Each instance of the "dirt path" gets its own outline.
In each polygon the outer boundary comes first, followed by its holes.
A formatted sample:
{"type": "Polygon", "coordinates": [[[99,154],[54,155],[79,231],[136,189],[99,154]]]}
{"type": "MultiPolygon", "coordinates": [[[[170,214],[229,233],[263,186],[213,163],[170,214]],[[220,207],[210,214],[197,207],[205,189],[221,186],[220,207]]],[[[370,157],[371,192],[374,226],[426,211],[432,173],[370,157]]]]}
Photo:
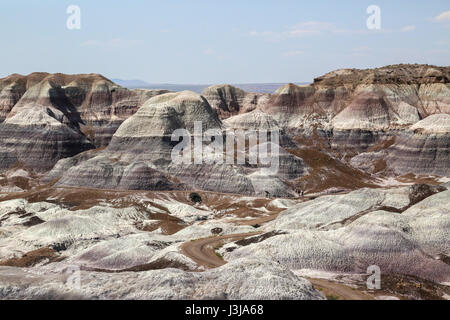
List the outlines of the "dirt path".
{"type": "Polygon", "coordinates": [[[323,279],[319,279],[307,278],[314,286],[318,290],[324,294],[328,300],[373,300],[374,297],[361,291],[360,289],[350,287],[340,283],[330,281],[323,279]]]}
{"type": "MultiPolygon", "coordinates": [[[[278,217],[279,213],[278,211],[277,213],[261,217],[249,220],[243,219],[234,221],[230,221],[233,223],[233,222],[237,224],[238,225],[257,225],[255,224],[261,225],[266,223],[272,221],[278,217]]],[[[282,211],[284,210],[279,210],[282,211]]]]}
{"type": "MultiPolygon", "coordinates": [[[[263,232],[252,232],[254,233],[238,234],[233,234],[206,238],[183,243],[181,246],[181,253],[190,258],[199,265],[204,267],[207,269],[219,267],[227,263],[225,260],[216,254],[215,248],[222,245],[227,240],[232,241],[236,241],[260,234],[263,232]]],[[[314,286],[318,290],[329,300],[373,300],[374,297],[358,289],[353,288],[343,284],[322,279],[307,278],[314,286]]],[[[273,219],[275,215],[271,217],[265,217],[261,219],[273,219]]]]}
{"type": "Polygon", "coordinates": [[[261,234],[261,232],[253,232],[255,233],[237,234],[233,234],[213,237],[186,242],[181,246],[181,252],[185,255],[190,258],[198,264],[207,268],[213,268],[221,266],[227,263],[220,257],[216,255],[215,248],[216,247],[222,244],[225,240],[236,241],[249,237],[256,235],[261,234]]]}
{"type": "MultiPolygon", "coordinates": [[[[209,269],[219,267],[227,263],[224,259],[216,255],[215,248],[223,244],[225,240],[236,241],[260,234],[262,232],[253,232],[255,233],[237,234],[233,234],[213,237],[187,242],[181,245],[181,252],[199,265],[209,269]]],[[[325,295],[328,300],[373,300],[373,296],[343,284],[322,279],[307,278],[314,286],[314,287],[325,295]]]]}

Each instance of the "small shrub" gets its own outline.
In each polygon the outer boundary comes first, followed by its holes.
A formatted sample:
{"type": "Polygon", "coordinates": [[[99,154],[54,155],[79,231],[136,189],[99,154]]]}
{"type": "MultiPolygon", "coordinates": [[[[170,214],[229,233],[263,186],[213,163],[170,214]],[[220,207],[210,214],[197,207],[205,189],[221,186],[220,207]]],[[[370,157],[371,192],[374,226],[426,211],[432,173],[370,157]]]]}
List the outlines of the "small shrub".
{"type": "Polygon", "coordinates": [[[222,233],[223,229],[221,228],[213,228],[212,230],[211,228],[211,233],[215,235],[217,235],[221,233],[222,233]]]}
{"type": "Polygon", "coordinates": [[[190,201],[197,204],[197,203],[201,203],[202,202],[202,198],[201,197],[198,193],[194,192],[192,193],[190,193],[189,197],[190,201]]]}

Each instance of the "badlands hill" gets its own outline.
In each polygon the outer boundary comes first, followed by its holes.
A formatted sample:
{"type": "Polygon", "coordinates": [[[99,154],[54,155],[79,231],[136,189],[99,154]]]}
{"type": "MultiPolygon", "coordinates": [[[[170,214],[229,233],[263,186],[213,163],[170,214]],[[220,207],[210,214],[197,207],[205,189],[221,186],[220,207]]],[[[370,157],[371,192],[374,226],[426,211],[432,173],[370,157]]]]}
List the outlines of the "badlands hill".
{"type": "Polygon", "coordinates": [[[17,163],[22,163],[36,171],[50,170],[59,159],[69,157],[90,149],[106,146],[114,133],[122,122],[137,111],[138,107],[149,98],[155,95],[168,92],[155,90],[136,90],[130,91],[119,86],[102,76],[97,74],[73,75],[38,73],[33,73],[27,76],[23,76],[15,74],[0,80],[0,151],[0,168],[5,169],[17,163]]]}
{"type": "Polygon", "coordinates": [[[13,75],[0,80],[0,107],[3,121],[0,125],[0,167],[4,172],[13,167],[23,167],[36,173],[47,173],[42,181],[58,180],[58,185],[104,188],[147,189],[182,188],[261,195],[294,196],[300,192],[335,191],[378,185],[386,179],[424,175],[448,176],[450,168],[448,118],[450,111],[450,97],[449,68],[424,65],[396,65],[373,69],[362,70],[350,69],[336,70],[316,79],[309,86],[289,84],[280,88],[273,95],[250,93],[229,85],[219,85],[205,89],[201,95],[189,91],[170,93],[160,90],[128,90],[117,85],[100,75],[73,75],[34,73],[27,76],[13,75]],[[281,130],[280,146],[282,151],[278,174],[269,177],[258,175],[258,170],[247,163],[243,165],[173,165],[170,156],[174,143],[170,141],[170,135],[176,129],[185,128],[192,132],[194,121],[202,121],[205,129],[214,129],[223,133],[229,129],[257,130],[281,130]]]}
{"type": "Polygon", "coordinates": [[[318,122],[323,128],[329,125],[338,130],[365,129],[371,130],[392,128],[412,124],[432,114],[443,113],[450,114],[449,103],[449,67],[439,67],[424,65],[395,65],[381,68],[364,70],[350,69],[337,70],[315,79],[313,84],[302,86],[289,84],[275,92],[270,99],[264,110],[285,122],[287,126],[294,127],[313,125],[318,122]]]}
{"type": "Polygon", "coordinates": [[[227,118],[236,114],[249,112],[265,104],[269,97],[269,94],[255,93],[250,93],[230,85],[218,85],[207,88],[202,93],[202,94],[216,111],[221,118],[227,118]]]}
{"type": "MultiPolygon", "coordinates": [[[[224,126],[205,98],[191,91],[160,95],[148,100],[135,114],[124,122],[114,135],[108,147],[100,152],[92,152],[89,160],[82,159],[75,164],[69,160],[61,160],[45,179],[48,181],[60,178],[56,185],[61,186],[73,186],[92,187],[112,189],[117,188],[122,189],[132,185],[139,190],[159,190],[176,185],[168,182],[179,181],[178,188],[184,184],[183,188],[245,194],[257,194],[264,195],[266,191],[275,196],[286,196],[293,195],[292,187],[278,176],[260,176],[257,169],[245,165],[211,164],[177,164],[172,162],[171,153],[175,143],[171,139],[171,135],[176,129],[184,128],[193,134],[194,130],[194,121],[201,121],[203,131],[214,130],[222,134],[224,126]],[[156,185],[149,185],[149,181],[154,181],[156,185]],[[155,179],[155,175],[159,177],[168,177],[155,179]]],[[[280,163],[286,164],[286,173],[295,179],[304,173],[304,165],[301,159],[282,150],[280,163]]]]}
{"type": "Polygon", "coordinates": [[[287,84],[271,95],[246,92],[229,85],[212,86],[200,94],[191,91],[131,90],[123,88],[100,75],[71,75],[36,73],[26,76],[12,75],[0,81],[0,299],[450,299],[450,210],[450,95],[449,68],[424,65],[396,65],[366,70],[347,69],[334,71],[316,79],[309,85],[287,84]],[[187,129],[192,140],[200,138],[194,131],[199,121],[202,130],[216,133],[213,143],[222,140],[236,146],[234,139],[242,129],[250,137],[259,131],[279,132],[279,142],[258,140],[256,148],[279,149],[275,171],[251,160],[254,149],[245,144],[245,151],[233,152],[228,163],[210,162],[225,155],[224,151],[197,150],[181,162],[172,161],[174,129],[187,129]],[[381,273],[381,290],[368,290],[366,280],[371,266],[379,266],[381,273]],[[80,286],[72,286],[73,269],[80,270],[80,286]],[[207,160],[201,163],[186,161],[200,155],[207,160]]]}

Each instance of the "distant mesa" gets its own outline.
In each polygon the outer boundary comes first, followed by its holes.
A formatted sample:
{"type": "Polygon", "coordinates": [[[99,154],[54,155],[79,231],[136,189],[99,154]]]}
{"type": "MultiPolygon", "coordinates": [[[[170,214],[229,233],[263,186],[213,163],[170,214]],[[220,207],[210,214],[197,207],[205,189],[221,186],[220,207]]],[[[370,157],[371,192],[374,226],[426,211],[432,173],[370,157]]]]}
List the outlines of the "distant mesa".
{"type": "Polygon", "coordinates": [[[140,80],[129,80],[115,79],[111,79],[111,81],[123,87],[131,89],[138,88],[142,88],[149,87],[150,85],[150,84],[144,81],[140,80]]]}
{"type": "MultiPolygon", "coordinates": [[[[139,80],[132,80],[112,79],[112,81],[121,86],[130,89],[162,89],[172,91],[192,91],[200,94],[207,88],[213,86],[212,84],[188,84],[166,83],[149,83],[145,81],[139,80]]],[[[275,92],[278,88],[284,85],[284,83],[245,83],[241,84],[232,84],[233,86],[241,89],[248,92],[263,93],[267,93],[271,94],[275,92]]],[[[297,83],[299,85],[303,85],[307,83],[297,83]]]]}

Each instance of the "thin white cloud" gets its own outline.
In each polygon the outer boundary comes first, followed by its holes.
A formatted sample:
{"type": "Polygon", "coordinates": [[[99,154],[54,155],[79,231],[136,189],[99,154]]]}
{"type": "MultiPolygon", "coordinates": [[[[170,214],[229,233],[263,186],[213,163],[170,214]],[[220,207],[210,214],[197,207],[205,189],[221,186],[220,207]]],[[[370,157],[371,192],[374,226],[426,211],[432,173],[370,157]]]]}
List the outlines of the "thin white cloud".
{"type": "Polygon", "coordinates": [[[274,40],[290,38],[301,37],[319,36],[326,34],[351,35],[367,35],[377,33],[384,33],[407,32],[414,31],[417,27],[410,25],[397,29],[382,29],[378,30],[358,29],[350,29],[338,28],[334,23],[319,21],[307,21],[295,25],[289,28],[289,30],[280,32],[270,31],[262,31],[264,32],[253,31],[248,34],[249,36],[258,37],[262,37],[266,39],[274,40]]]}
{"type": "Polygon", "coordinates": [[[413,31],[417,28],[415,26],[411,25],[407,26],[406,26],[402,28],[401,29],[402,32],[408,32],[413,31]]]}
{"type": "Polygon", "coordinates": [[[89,40],[84,42],[80,45],[83,47],[96,46],[100,46],[103,44],[99,41],[93,40],[89,40]]]}
{"type": "Polygon", "coordinates": [[[82,47],[101,47],[120,48],[126,48],[134,46],[139,44],[143,42],[139,40],[128,40],[119,38],[116,38],[106,41],[90,40],[86,41],[81,44],[82,47]]]}
{"type": "MultiPolygon", "coordinates": [[[[370,34],[371,32],[373,33],[374,31],[366,29],[344,29],[336,28],[332,30],[332,33],[336,34],[345,35],[353,35],[370,34]]],[[[379,32],[379,30],[375,30],[375,32],[379,32]]]]}
{"type": "Polygon", "coordinates": [[[318,35],[324,32],[327,32],[336,30],[336,27],[332,23],[316,21],[310,21],[302,23],[293,26],[291,29],[288,33],[291,36],[296,37],[300,36],[305,36],[318,35]]]}
{"type": "Polygon", "coordinates": [[[450,9],[449,11],[445,11],[440,14],[434,18],[434,21],[437,22],[450,22],[450,9]]]}
{"type": "Polygon", "coordinates": [[[141,43],[142,43],[142,41],[136,40],[129,40],[117,38],[115,39],[113,39],[108,42],[108,45],[114,47],[129,47],[137,45],[141,43]]]}
{"type": "Polygon", "coordinates": [[[259,32],[257,31],[250,31],[248,35],[257,37],[264,36],[264,37],[269,36],[273,36],[278,34],[279,33],[268,31],[259,32]]]}
{"type": "Polygon", "coordinates": [[[305,52],[298,50],[296,51],[288,51],[283,53],[282,55],[285,57],[293,57],[301,55],[305,52]]]}
{"type": "Polygon", "coordinates": [[[286,36],[283,32],[263,31],[252,31],[247,34],[247,36],[248,36],[256,38],[261,38],[265,40],[266,41],[273,42],[277,42],[283,39],[284,38],[286,38],[286,36]]]}
{"type": "Polygon", "coordinates": [[[301,37],[316,36],[320,35],[326,32],[331,32],[337,28],[331,23],[318,21],[306,21],[308,22],[303,22],[290,27],[289,30],[279,32],[273,31],[253,31],[248,33],[249,36],[256,37],[261,37],[266,39],[275,40],[287,38],[301,37]]]}

